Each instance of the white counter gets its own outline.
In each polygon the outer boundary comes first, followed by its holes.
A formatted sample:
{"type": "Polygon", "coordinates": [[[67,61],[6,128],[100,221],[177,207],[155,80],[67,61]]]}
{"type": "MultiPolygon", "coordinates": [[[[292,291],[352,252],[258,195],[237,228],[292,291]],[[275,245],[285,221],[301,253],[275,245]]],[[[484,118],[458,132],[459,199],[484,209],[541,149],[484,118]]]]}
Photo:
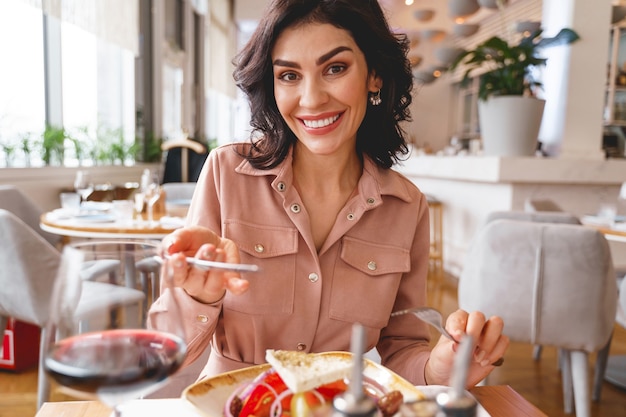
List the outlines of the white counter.
{"type": "Polygon", "coordinates": [[[499,210],[523,210],[526,199],[551,199],[564,210],[579,216],[596,212],[602,203],[615,203],[621,182],[626,181],[626,160],[577,160],[537,158],[509,158],[474,156],[455,157],[415,156],[395,168],[408,177],[425,193],[434,196],[444,203],[444,266],[447,271],[458,276],[462,268],[464,257],[475,233],[485,220],[488,213],[499,210]]]}

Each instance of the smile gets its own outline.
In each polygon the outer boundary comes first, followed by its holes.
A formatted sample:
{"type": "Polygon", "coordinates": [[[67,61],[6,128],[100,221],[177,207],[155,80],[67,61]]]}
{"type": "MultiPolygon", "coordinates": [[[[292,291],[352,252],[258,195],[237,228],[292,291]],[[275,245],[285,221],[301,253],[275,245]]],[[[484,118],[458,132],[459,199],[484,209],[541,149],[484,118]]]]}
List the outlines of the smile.
{"type": "Polygon", "coordinates": [[[306,120],[302,119],[303,124],[308,128],[315,128],[313,129],[322,128],[330,125],[339,119],[340,115],[339,114],[334,116],[316,120],[306,120]]]}

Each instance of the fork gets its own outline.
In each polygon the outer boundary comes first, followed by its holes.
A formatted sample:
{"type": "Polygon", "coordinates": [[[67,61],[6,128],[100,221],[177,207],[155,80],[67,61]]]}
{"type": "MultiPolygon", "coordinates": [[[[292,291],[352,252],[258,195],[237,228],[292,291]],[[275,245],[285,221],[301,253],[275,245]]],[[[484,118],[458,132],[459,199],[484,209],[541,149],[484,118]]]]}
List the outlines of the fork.
{"type": "MultiPolygon", "coordinates": [[[[258,272],[260,268],[256,265],[252,264],[241,264],[221,262],[204,260],[198,259],[191,257],[185,257],[188,264],[192,265],[196,268],[204,271],[209,270],[217,269],[226,271],[245,272],[258,272]]],[[[154,256],[157,262],[161,263],[164,261],[158,256],[154,256]]]]}
{"type": "Polygon", "coordinates": [[[435,328],[443,335],[454,342],[458,343],[458,341],[452,337],[449,333],[444,327],[441,313],[437,310],[433,308],[429,307],[417,307],[408,309],[396,311],[391,314],[392,317],[398,316],[410,313],[412,313],[416,316],[421,320],[429,324],[435,328]]]}
{"type": "MultiPolygon", "coordinates": [[[[411,313],[418,317],[421,320],[429,324],[438,330],[443,335],[454,342],[459,343],[456,339],[454,339],[444,327],[441,313],[436,309],[429,307],[417,307],[397,311],[392,313],[391,316],[393,317],[411,313]]],[[[491,364],[494,366],[501,366],[505,359],[502,357],[491,364]]]]}

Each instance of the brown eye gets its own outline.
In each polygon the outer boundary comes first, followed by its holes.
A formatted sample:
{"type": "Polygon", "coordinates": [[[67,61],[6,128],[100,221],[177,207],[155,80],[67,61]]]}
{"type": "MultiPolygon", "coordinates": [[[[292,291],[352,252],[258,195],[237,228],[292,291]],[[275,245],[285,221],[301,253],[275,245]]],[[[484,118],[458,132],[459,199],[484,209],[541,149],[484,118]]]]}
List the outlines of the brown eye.
{"type": "Polygon", "coordinates": [[[334,75],[342,73],[346,68],[346,66],[342,64],[335,64],[328,67],[327,72],[330,75],[334,75]]]}

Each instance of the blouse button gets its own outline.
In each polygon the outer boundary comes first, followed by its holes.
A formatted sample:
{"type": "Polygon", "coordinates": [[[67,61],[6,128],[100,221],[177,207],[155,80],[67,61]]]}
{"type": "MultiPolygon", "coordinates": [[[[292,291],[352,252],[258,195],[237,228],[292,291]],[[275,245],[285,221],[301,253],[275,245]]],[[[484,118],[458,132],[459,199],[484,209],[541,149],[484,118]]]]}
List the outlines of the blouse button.
{"type": "Polygon", "coordinates": [[[205,323],[208,322],[208,317],[205,315],[199,315],[196,317],[196,321],[201,323],[205,323]]]}
{"type": "Polygon", "coordinates": [[[261,244],[256,244],[254,247],[255,252],[259,253],[263,253],[265,249],[263,245],[261,244]]]}
{"type": "Polygon", "coordinates": [[[283,182],[279,182],[277,186],[278,190],[282,192],[283,190],[284,192],[286,188],[286,184],[283,182]]]}
{"type": "Polygon", "coordinates": [[[355,215],[353,213],[349,213],[347,216],[348,221],[349,220],[353,220],[355,219],[355,215]]]}
{"type": "Polygon", "coordinates": [[[299,205],[300,204],[292,204],[291,207],[291,211],[294,213],[298,213],[302,210],[301,209],[299,205]]]}
{"type": "Polygon", "coordinates": [[[309,280],[314,283],[317,282],[319,278],[318,274],[314,273],[310,273],[308,277],[309,280]]]}
{"type": "Polygon", "coordinates": [[[375,271],[377,269],[377,265],[375,261],[369,261],[367,265],[368,269],[372,271],[375,271]]]}
{"type": "Polygon", "coordinates": [[[372,205],[375,203],[375,199],[370,197],[370,198],[367,199],[367,204],[372,205]]]}
{"type": "Polygon", "coordinates": [[[306,348],[307,347],[306,344],[302,343],[298,343],[296,349],[299,351],[304,351],[306,348]]]}

